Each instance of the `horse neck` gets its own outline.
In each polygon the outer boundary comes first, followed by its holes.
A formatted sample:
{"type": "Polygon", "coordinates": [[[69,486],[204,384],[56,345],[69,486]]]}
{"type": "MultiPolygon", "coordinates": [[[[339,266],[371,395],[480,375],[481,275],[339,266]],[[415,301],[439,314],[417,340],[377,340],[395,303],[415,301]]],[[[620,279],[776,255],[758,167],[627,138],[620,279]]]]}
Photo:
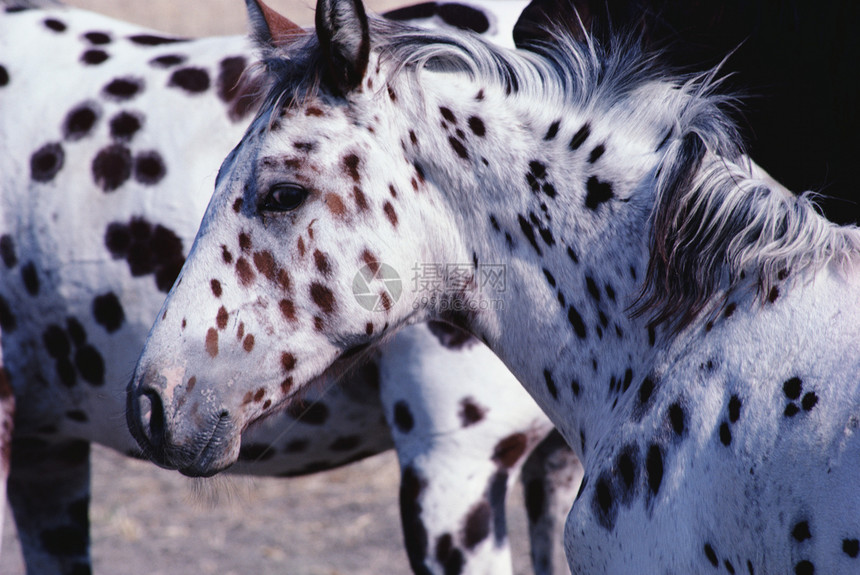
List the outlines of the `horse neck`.
{"type": "MultiPolygon", "coordinates": [[[[647,376],[650,334],[644,319],[631,318],[628,309],[638,295],[648,265],[650,219],[659,143],[666,135],[648,121],[635,126],[627,113],[569,109],[552,109],[469,84],[458,86],[448,81],[427,82],[422,111],[408,120],[417,136],[411,159],[421,164],[430,183],[439,190],[455,219],[465,251],[477,263],[479,277],[485,267],[504,266],[505,291],[496,300],[464,320],[501,357],[571,442],[578,442],[592,424],[604,425],[623,393],[647,376]]],[[[482,297],[492,299],[495,294],[484,291],[482,297]]]]}

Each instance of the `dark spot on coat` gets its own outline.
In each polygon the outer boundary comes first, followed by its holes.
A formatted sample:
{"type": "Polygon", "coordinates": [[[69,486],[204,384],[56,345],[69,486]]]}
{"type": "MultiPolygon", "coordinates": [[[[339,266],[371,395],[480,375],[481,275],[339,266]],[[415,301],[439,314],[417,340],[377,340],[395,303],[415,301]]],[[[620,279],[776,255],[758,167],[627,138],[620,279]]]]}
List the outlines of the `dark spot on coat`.
{"type": "Polygon", "coordinates": [[[726,446],[730,445],[732,441],[732,436],[730,428],[728,422],[723,422],[720,426],[719,431],[719,435],[721,443],[726,446]]]}
{"type": "Polygon", "coordinates": [[[109,59],[109,55],[106,51],[99,49],[89,49],[84,51],[80,58],[81,62],[87,65],[98,65],[109,59]]]}
{"type": "Polygon", "coordinates": [[[219,351],[219,345],[218,340],[219,338],[217,330],[214,328],[209,328],[206,335],[205,340],[205,349],[209,356],[213,358],[217,356],[219,351]]]}
{"type": "Polygon", "coordinates": [[[115,191],[131,177],[132,169],[132,160],[130,150],[121,144],[113,144],[100,150],[93,160],[91,168],[94,181],[106,193],[115,191]]]}
{"type": "Polygon", "coordinates": [[[486,133],[486,129],[483,121],[479,117],[475,116],[471,116],[468,120],[468,125],[470,129],[475,135],[480,137],[484,137],[486,133]]]}
{"type": "Polygon", "coordinates": [[[220,99],[225,102],[229,102],[235,99],[238,95],[238,87],[243,74],[247,66],[247,60],[242,56],[226,57],[220,62],[219,69],[219,74],[217,82],[217,94],[220,99]]]}
{"type": "Polygon", "coordinates": [[[685,413],[679,402],[675,402],[668,407],[668,416],[672,429],[676,435],[681,436],[685,430],[685,413]]]}
{"type": "Polygon", "coordinates": [[[76,141],[88,136],[98,119],[100,114],[96,105],[92,103],[85,103],[76,107],[69,112],[64,120],[63,131],[65,139],[72,141],[76,141]]]}
{"type": "Polygon", "coordinates": [[[31,177],[35,182],[45,183],[51,181],[63,167],[65,156],[62,146],[58,143],[48,143],[32,154],[30,161],[31,177]]]}
{"type": "Polygon", "coordinates": [[[187,40],[183,38],[170,37],[166,37],[158,35],[148,34],[137,34],[129,37],[130,41],[141,46],[156,46],[168,44],[172,44],[186,42],[187,40]]]}
{"type": "Polygon", "coordinates": [[[17,320],[12,312],[8,302],[1,294],[0,297],[0,328],[5,332],[13,332],[17,327],[17,320]]]}
{"type": "Polygon", "coordinates": [[[294,355],[288,352],[283,352],[281,355],[281,367],[284,372],[290,372],[296,367],[297,361],[294,355]]]}
{"type": "Polygon", "coordinates": [[[24,286],[27,292],[32,296],[38,295],[40,288],[40,281],[34,262],[27,262],[21,269],[21,275],[24,286]]]}
{"type": "Polygon", "coordinates": [[[4,66],[0,65],[0,87],[4,87],[8,85],[10,81],[10,77],[8,71],[4,66]]]}
{"type": "Polygon", "coordinates": [[[784,411],[784,417],[792,417],[798,414],[801,409],[794,403],[789,403],[786,407],[784,411]]]}
{"type": "Polygon", "coordinates": [[[767,298],[769,303],[774,303],[778,298],[780,294],[779,289],[777,286],[773,286],[770,290],[767,298]]]}
{"type": "Polygon", "coordinates": [[[595,484],[593,504],[593,509],[600,525],[608,530],[612,530],[614,526],[615,518],[617,514],[617,508],[613,505],[614,501],[611,484],[611,478],[604,474],[600,476],[595,484]]]}
{"type": "Polygon", "coordinates": [[[142,118],[139,114],[126,111],[121,111],[112,118],[109,123],[111,135],[114,139],[124,142],[130,141],[133,137],[142,127],[142,118]]]}
{"type": "Polygon", "coordinates": [[[425,525],[421,518],[422,508],[420,500],[427,483],[410,464],[402,469],[399,497],[402,525],[407,553],[412,570],[417,573],[427,572],[424,563],[424,559],[427,553],[428,537],[425,525]]]}
{"type": "Polygon", "coordinates": [[[795,565],[795,575],[813,575],[815,571],[814,565],[811,561],[807,560],[802,560],[795,565]]]}
{"type": "Polygon", "coordinates": [[[612,199],[613,195],[612,187],[610,183],[601,181],[595,176],[591,176],[586,183],[587,192],[585,202],[585,206],[589,209],[593,211],[597,210],[600,204],[604,203],[612,199]]]}
{"type": "Polygon", "coordinates": [[[320,309],[324,313],[329,314],[333,312],[335,308],[335,300],[333,292],[325,286],[317,282],[313,282],[310,287],[310,294],[314,302],[320,309]]]}
{"type": "Polygon", "coordinates": [[[543,373],[545,381],[546,387],[553,399],[558,399],[558,392],[557,387],[555,383],[549,370],[545,369],[543,373]]]}
{"type": "Polygon", "coordinates": [[[50,324],[43,333],[42,338],[45,349],[50,356],[56,359],[60,359],[69,356],[71,352],[71,346],[70,341],[65,331],[59,326],[55,324],[50,324]]]}
{"type": "Polygon", "coordinates": [[[173,54],[169,54],[156,57],[149,61],[151,66],[162,68],[167,68],[179,65],[186,61],[186,57],[181,55],[173,54]]]}
{"type": "Polygon", "coordinates": [[[663,456],[661,448],[655,444],[650,444],[646,458],[646,469],[649,488],[652,494],[656,496],[658,493],[662,482],[663,474],[663,456]]]}
{"type": "Polygon", "coordinates": [[[704,552],[709,562],[715,567],[717,567],[719,563],[717,556],[713,548],[709,543],[705,543],[704,548],[704,552]]]}
{"type": "Polygon", "coordinates": [[[396,228],[398,223],[398,218],[394,207],[389,201],[385,201],[383,205],[383,210],[387,218],[392,225],[392,226],[396,228]]]}
{"type": "Polygon", "coordinates": [[[359,186],[353,186],[353,198],[359,211],[366,211],[369,206],[365,195],[362,190],[359,186]]]}
{"type": "Polygon", "coordinates": [[[328,257],[324,253],[319,250],[315,250],[313,255],[314,259],[315,265],[318,271],[325,276],[328,276],[331,272],[331,266],[329,262],[328,257]]]}
{"type": "Polygon", "coordinates": [[[44,21],[44,25],[49,29],[55,32],[64,32],[67,28],[66,24],[56,19],[52,18],[46,18],[44,21]]]}
{"type": "Polygon", "coordinates": [[[560,127],[560,120],[557,120],[550,125],[544,137],[545,141],[553,140],[557,135],[560,127]]]}
{"type": "Polygon", "coordinates": [[[860,553],[860,540],[853,538],[851,539],[843,539],[842,544],[842,549],[845,554],[852,558],[857,558],[860,553]]]}
{"type": "Polygon", "coordinates": [[[603,155],[605,151],[605,146],[602,144],[597,145],[590,153],[588,160],[589,163],[594,163],[603,155]]]}
{"type": "Polygon", "coordinates": [[[815,406],[818,402],[818,396],[813,392],[807,392],[803,397],[801,401],[801,405],[804,411],[811,411],[815,406]]]}
{"type": "Polygon", "coordinates": [[[735,423],[739,420],[742,403],[741,399],[736,395],[732,395],[729,401],[728,409],[729,415],[729,420],[731,423],[735,423]]]}
{"type": "Polygon", "coordinates": [[[461,159],[468,160],[469,156],[468,150],[466,149],[465,144],[454,136],[449,136],[448,141],[452,148],[455,152],[461,159]]]}
{"type": "Polygon", "coordinates": [[[518,222],[522,232],[540,257],[543,253],[537,243],[535,233],[531,223],[521,215],[518,214],[518,222]]]}
{"type": "Polygon", "coordinates": [[[400,400],[395,403],[393,413],[393,420],[396,427],[401,433],[408,433],[413,429],[415,421],[411,411],[405,400],[400,400]]]}
{"type": "Polygon", "coordinates": [[[103,87],[103,94],[107,97],[117,100],[128,100],[134,98],[138,93],[142,91],[144,86],[143,80],[137,78],[128,77],[124,78],[118,78],[113,80],[103,87]]]}
{"type": "Polygon", "coordinates": [[[118,298],[114,292],[110,292],[94,297],[92,306],[93,314],[96,322],[103,326],[108,333],[112,333],[118,330],[122,325],[125,318],[123,308],[118,298]]]}
{"type": "Polygon", "coordinates": [[[794,539],[799,542],[802,542],[806,540],[811,539],[812,535],[807,521],[801,521],[796,523],[792,530],[791,534],[794,539]]]}
{"type": "Polygon", "coordinates": [[[492,459],[498,464],[505,468],[509,469],[514,466],[524,453],[528,443],[526,435],[522,433],[515,433],[500,440],[495,446],[492,459]]]}
{"type": "Polygon", "coordinates": [[[111,43],[111,38],[108,33],[95,31],[93,32],[88,32],[82,35],[90,44],[95,45],[106,45],[111,43]]]}
{"type": "Polygon", "coordinates": [[[354,153],[350,153],[343,158],[342,163],[343,168],[346,174],[350,176],[353,181],[357,183],[360,181],[360,173],[359,168],[361,161],[358,155],[354,153]]]}
{"type": "Polygon", "coordinates": [[[189,93],[194,94],[202,93],[209,89],[210,85],[210,78],[208,73],[205,69],[196,67],[186,67],[175,70],[172,74],[168,82],[168,86],[182,89],[189,93]]]}
{"type": "Polygon", "coordinates": [[[568,305],[568,319],[576,334],[580,339],[584,339],[587,337],[587,333],[585,325],[581,316],[573,305],[568,305]]]}
{"type": "Polygon", "coordinates": [[[448,108],[443,106],[439,108],[441,114],[444,119],[452,124],[456,125],[457,121],[456,117],[452,111],[448,108]]]}
{"type": "Polygon", "coordinates": [[[571,150],[575,150],[579,148],[585,141],[589,137],[590,133],[590,126],[587,122],[576,132],[569,143],[569,147],[571,150]]]}
{"type": "Polygon", "coordinates": [[[247,259],[244,257],[240,257],[236,262],[235,268],[237,276],[241,284],[246,287],[250,285],[254,282],[256,275],[247,259]]]}
{"type": "Polygon", "coordinates": [[[461,423],[463,427],[468,427],[477,423],[484,419],[487,409],[475,402],[474,398],[470,397],[466,397],[460,401],[460,406],[459,415],[461,423]]]}
{"type": "Polygon", "coordinates": [[[221,306],[218,311],[216,315],[216,327],[220,330],[224,330],[227,326],[229,318],[229,314],[224,306],[221,306]]]}
{"type": "Polygon", "coordinates": [[[784,382],[783,386],[783,390],[786,397],[792,400],[795,400],[799,398],[802,392],[802,381],[799,377],[794,377],[784,382]]]}
{"type": "Polygon", "coordinates": [[[160,182],[166,174],[166,168],[163,160],[160,154],[155,151],[145,151],[140,153],[135,157],[134,164],[134,176],[137,182],[147,185],[154,185],[160,182]]]}
{"type": "Polygon", "coordinates": [[[18,261],[14,241],[11,235],[7,234],[3,234],[0,238],[0,255],[6,268],[11,268],[17,265],[18,261]]]}
{"type": "Polygon", "coordinates": [[[464,528],[463,537],[464,544],[468,549],[472,549],[489,536],[492,516],[492,511],[488,501],[482,500],[474,505],[467,515],[464,528]]]}
{"type": "Polygon", "coordinates": [[[104,361],[100,353],[94,347],[89,344],[85,344],[78,349],[75,355],[75,365],[82,378],[89,383],[96,386],[100,386],[104,384],[104,361]]]}

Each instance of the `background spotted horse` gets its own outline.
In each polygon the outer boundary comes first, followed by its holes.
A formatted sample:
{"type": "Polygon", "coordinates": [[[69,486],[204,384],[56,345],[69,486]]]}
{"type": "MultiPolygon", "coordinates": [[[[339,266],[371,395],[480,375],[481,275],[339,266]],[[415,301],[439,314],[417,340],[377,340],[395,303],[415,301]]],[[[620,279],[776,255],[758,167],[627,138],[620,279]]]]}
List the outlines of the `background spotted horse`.
{"type": "Polygon", "coordinates": [[[796,197],[762,172],[742,151],[711,74],[693,80],[673,77],[621,37],[609,45],[577,41],[577,30],[563,31],[518,53],[501,51],[473,37],[403,28],[368,16],[359,0],[320,0],[314,34],[296,37],[258,13],[256,37],[269,47],[274,88],[260,116],[224,165],[192,252],[148,339],[129,390],[129,423],[136,438],[167,466],[203,474],[224,468],[235,456],[238,431],[267,411],[242,404],[242,394],[251,389],[274,402],[291,402],[298,389],[355,346],[376,343],[370,316],[347,313],[344,266],[318,269],[302,248],[306,232],[314,249],[338,255],[336,265],[365,257],[404,266],[415,256],[509,262],[513,285],[503,307],[454,316],[439,308],[399,300],[388,307],[387,322],[396,328],[427,317],[456,320],[480,337],[505,360],[581,457],[586,474],[564,530],[569,563],[574,573],[857,573],[860,502],[854,486],[859,464],[860,231],[824,220],[807,193],[796,197]],[[263,306],[284,289],[219,259],[219,246],[243,246],[272,255],[274,269],[291,269],[296,318],[281,318],[263,306]],[[261,340],[251,356],[231,342],[206,358],[204,341],[223,306],[255,332],[274,322],[278,337],[261,340]],[[227,279],[218,298],[194,297],[215,275],[227,279]],[[240,377],[248,364],[257,366],[253,383],[240,377]]]}
{"type": "MultiPolygon", "coordinates": [[[[89,573],[89,442],[98,442],[135,457],[143,457],[124,426],[124,388],[148,329],[180,269],[210,193],[219,161],[242,135],[255,108],[259,84],[243,71],[255,59],[244,37],[183,40],[75,9],[25,10],[8,7],[0,15],[0,172],[3,176],[0,218],[0,324],[6,367],[0,374],[3,469],[11,462],[9,494],[29,573],[89,573]],[[14,436],[10,438],[10,404],[17,399],[14,436]]],[[[299,402],[246,432],[235,473],[292,476],[333,468],[396,446],[404,474],[402,515],[407,548],[415,572],[509,572],[511,568],[504,523],[504,493],[522,472],[526,482],[537,572],[550,573],[559,517],[573,498],[581,469],[542,413],[486,348],[454,336],[442,326],[422,327],[336,384],[325,378],[299,402]],[[498,382],[507,382],[505,393],[498,393],[498,382]]],[[[516,14],[499,14],[460,5],[424,5],[416,15],[435,24],[455,23],[458,13],[489,35],[509,31],[516,14]]],[[[253,334],[245,334],[241,343],[249,351],[255,344],[253,334]]],[[[216,294],[221,288],[214,281],[206,290],[216,294]]]]}

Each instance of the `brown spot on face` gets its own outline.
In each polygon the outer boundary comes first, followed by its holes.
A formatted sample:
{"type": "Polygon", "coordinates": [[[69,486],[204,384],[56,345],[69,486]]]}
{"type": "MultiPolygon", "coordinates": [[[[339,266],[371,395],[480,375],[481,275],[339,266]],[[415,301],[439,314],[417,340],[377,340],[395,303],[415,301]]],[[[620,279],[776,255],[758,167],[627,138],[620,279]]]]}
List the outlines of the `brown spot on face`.
{"type": "Polygon", "coordinates": [[[181,329],[184,330],[187,326],[187,321],[184,317],[181,322],[181,329]]]}
{"type": "Polygon", "coordinates": [[[279,303],[279,305],[281,312],[287,320],[291,321],[296,321],[296,315],[294,303],[290,300],[286,299],[282,299],[279,303]]]}
{"type": "Polygon", "coordinates": [[[324,319],[319,316],[315,316],[314,319],[314,327],[317,332],[322,332],[324,328],[324,319]]]}
{"type": "Polygon", "coordinates": [[[386,216],[392,225],[392,226],[396,228],[398,223],[398,219],[395,208],[393,206],[390,202],[386,201],[383,206],[384,211],[386,216]]]}
{"type": "Polygon", "coordinates": [[[325,202],[327,207],[332,214],[339,218],[343,218],[346,214],[346,208],[342,200],[338,194],[330,193],[325,196],[325,202]]]}
{"type": "Polygon", "coordinates": [[[312,116],[317,117],[323,116],[324,114],[323,110],[317,107],[313,106],[309,106],[304,113],[308,116],[312,116]]]}
{"type": "Polygon", "coordinates": [[[412,187],[413,187],[413,190],[417,192],[419,188],[417,179],[414,177],[412,177],[410,182],[412,187]]]}
{"type": "Polygon", "coordinates": [[[366,197],[360,187],[354,185],[353,190],[353,197],[357,207],[361,211],[365,211],[368,209],[368,205],[366,197]]]}
{"type": "Polygon", "coordinates": [[[397,197],[397,193],[396,189],[393,184],[391,185],[389,185],[389,191],[393,199],[397,197]]]}
{"type": "Polygon", "coordinates": [[[233,211],[237,213],[241,211],[243,204],[243,198],[241,197],[237,197],[232,206],[233,211]]]}
{"type": "Polygon", "coordinates": [[[243,402],[242,400],[243,405],[246,405],[252,402],[253,398],[253,394],[251,391],[247,391],[243,397],[243,402]]]}
{"type": "Polygon", "coordinates": [[[238,278],[241,284],[246,287],[250,285],[254,282],[256,275],[248,262],[244,257],[240,257],[236,262],[236,266],[235,267],[238,278]]]}
{"type": "Polygon", "coordinates": [[[360,180],[360,175],[359,171],[360,159],[355,153],[350,153],[343,158],[342,165],[345,172],[351,177],[354,182],[358,183],[360,180]]]}
{"type": "Polygon", "coordinates": [[[216,324],[219,330],[224,330],[228,324],[229,315],[225,307],[221,306],[218,311],[216,317],[216,324]]]}
{"type": "Polygon", "coordinates": [[[498,464],[506,468],[510,468],[514,466],[524,453],[527,445],[527,438],[525,434],[521,433],[515,433],[499,441],[495,447],[493,456],[493,460],[498,464]]]}
{"type": "Polygon", "coordinates": [[[193,376],[188,379],[186,390],[186,393],[191,393],[196,385],[196,381],[197,381],[195,376],[193,376]]]}
{"type": "Polygon", "coordinates": [[[375,275],[379,269],[380,265],[378,258],[366,249],[362,252],[361,257],[362,261],[367,265],[371,272],[375,275]]]}
{"type": "Polygon", "coordinates": [[[366,325],[365,333],[369,336],[373,334],[374,330],[374,327],[372,323],[368,322],[366,325]]]}
{"type": "Polygon", "coordinates": [[[395,91],[391,88],[390,84],[388,87],[387,85],[387,90],[389,97],[391,100],[393,102],[397,100],[397,97],[395,91]]]}
{"type": "Polygon", "coordinates": [[[304,257],[305,253],[305,246],[303,238],[300,235],[297,242],[297,248],[299,252],[300,257],[304,257]]]}
{"type": "Polygon", "coordinates": [[[253,334],[248,334],[243,340],[242,344],[245,351],[250,353],[254,349],[255,339],[253,334]]]}
{"type": "Polygon", "coordinates": [[[779,289],[777,286],[773,286],[769,292],[768,297],[769,298],[767,298],[770,303],[774,303],[779,297],[780,293],[779,289]]]}
{"type": "Polygon", "coordinates": [[[413,145],[414,146],[418,144],[418,140],[416,135],[414,131],[410,129],[409,134],[410,140],[413,145]]]}
{"type": "Polygon", "coordinates": [[[279,269],[276,275],[276,281],[279,286],[285,291],[289,291],[291,287],[291,283],[289,275],[287,271],[283,269],[279,269]]]}
{"type": "Polygon", "coordinates": [[[223,292],[222,287],[220,283],[217,279],[212,279],[210,282],[211,289],[214,296],[220,298],[223,292]]]}
{"type": "Polygon", "coordinates": [[[291,377],[287,377],[281,384],[281,389],[282,393],[287,394],[291,390],[293,383],[293,378],[291,377]]]}
{"type": "Polygon", "coordinates": [[[393,303],[391,299],[386,292],[380,292],[380,301],[383,308],[386,311],[390,310],[393,305],[393,303]]]}
{"type": "Polygon", "coordinates": [[[222,251],[222,260],[227,264],[231,264],[233,261],[233,257],[226,245],[222,245],[221,247],[222,251]]]}
{"type": "Polygon", "coordinates": [[[283,352],[281,356],[281,364],[282,368],[285,372],[289,372],[293,370],[297,362],[296,358],[292,354],[287,352],[283,352]]]}
{"type": "Polygon", "coordinates": [[[260,403],[259,402],[264,398],[265,394],[265,389],[261,388],[257,390],[257,391],[254,395],[254,402],[260,403]]]}
{"type": "Polygon", "coordinates": [[[310,294],[314,302],[325,314],[329,314],[333,312],[335,307],[335,299],[332,291],[325,286],[317,282],[313,282],[310,287],[310,294]]]}
{"type": "Polygon", "coordinates": [[[210,357],[215,358],[218,354],[218,331],[214,328],[209,328],[205,340],[205,348],[210,357]]]}
{"type": "Polygon", "coordinates": [[[314,255],[314,259],[316,267],[320,273],[322,273],[324,276],[328,276],[331,272],[331,267],[327,257],[324,253],[319,250],[315,250],[314,255]]]}
{"type": "Polygon", "coordinates": [[[258,272],[271,281],[275,280],[276,274],[276,265],[273,255],[268,251],[259,251],[254,253],[253,258],[254,264],[258,272]]]}
{"type": "Polygon", "coordinates": [[[244,322],[240,322],[237,328],[237,339],[241,340],[244,336],[245,330],[244,322]]]}
{"type": "Polygon", "coordinates": [[[250,236],[246,232],[241,232],[238,237],[238,240],[241,251],[246,252],[250,250],[252,245],[250,236]]]}

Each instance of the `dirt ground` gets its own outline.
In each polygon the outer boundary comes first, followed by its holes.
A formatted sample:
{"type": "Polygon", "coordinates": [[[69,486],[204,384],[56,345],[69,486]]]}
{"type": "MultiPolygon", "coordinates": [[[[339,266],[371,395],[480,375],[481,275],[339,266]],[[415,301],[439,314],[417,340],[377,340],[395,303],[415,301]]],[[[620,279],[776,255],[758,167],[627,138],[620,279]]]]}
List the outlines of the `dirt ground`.
{"type": "MultiPolygon", "coordinates": [[[[91,507],[94,571],[97,575],[173,575],[183,573],[207,574],[370,575],[409,573],[402,542],[397,501],[399,475],[393,451],[335,471],[297,479],[254,478],[225,476],[206,481],[192,480],[143,462],[135,461],[96,446],[93,453],[93,498],[91,507]]],[[[66,3],[142,24],[159,30],[190,36],[245,33],[246,27],[242,0],[147,0],[73,0],[66,3]]],[[[525,513],[519,488],[511,496],[508,511],[516,574],[531,573],[525,529],[525,513]]],[[[21,575],[25,572],[13,523],[7,509],[0,558],[0,574],[21,575]]],[[[311,1],[269,0],[269,4],[303,25],[313,22],[311,1]]],[[[401,0],[377,0],[368,3],[376,12],[405,3],[401,0]]]]}
{"type": "MultiPolygon", "coordinates": [[[[197,575],[380,575],[409,573],[401,535],[397,501],[399,471],[393,451],[338,470],[295,479],[257,478],[223,476],[208,480],[192,480],[144,462],[132,460],[100,447],[94,448],[91,518],[95,575],[174,575],[190,573],[197,575]]],[[[517,488],[510,499],[508,511],[516,574],[531,574],[525,530],[526,523],[521,491],[517,488]]],[[[24,567],[11,518],[7,511],[0,562],[2,575],[25,575],[24,567]]]]}

